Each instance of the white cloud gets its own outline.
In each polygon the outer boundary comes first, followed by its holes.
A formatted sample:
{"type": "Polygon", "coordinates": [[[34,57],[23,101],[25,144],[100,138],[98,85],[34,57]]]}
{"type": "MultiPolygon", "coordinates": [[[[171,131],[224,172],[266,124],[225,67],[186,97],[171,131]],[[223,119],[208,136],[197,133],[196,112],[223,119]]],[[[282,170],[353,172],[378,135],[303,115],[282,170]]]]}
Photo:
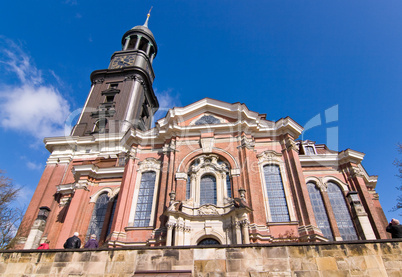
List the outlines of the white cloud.
{"type": "MultiPolygon", "coordinates": [[[[2,83],[0,85],[0,126],[9,129],[25,132],[39,139],[48,136],[53,136],[64,135],[64,122],[69,114],[69,104],[55,87],[44,83],[41,72],[33,64],[30,58],[17,44],[0,36],[0,40],[3,39],[0,50],[0,63],[4,65],[4,69],[8,72],[13,73],[19,78],[17,84],[9,85],[2,83]]],[[[53,76],[58,76],[52,71],[50,71],[53,76]]]]}
{"type": "Polygon", "coordinates": [[[161,92],[157,92],[159,91],[155,90],[155,93],[159,103],[159,108],[154,117],[155,121],[159,120],[160,119],[165,116],[168,110],[174,107],[176,107],[181,106],[181,102],[179,98],[179,94],[174,94],[172,88],[161,92]]]}
{"type": "Polygon", "coordinates": [[[29,160],[26,164],[29,169],[36,170],[41,170],[43,168],[42,165],[43,164],[38,164],[30,161],[29,160]]]}

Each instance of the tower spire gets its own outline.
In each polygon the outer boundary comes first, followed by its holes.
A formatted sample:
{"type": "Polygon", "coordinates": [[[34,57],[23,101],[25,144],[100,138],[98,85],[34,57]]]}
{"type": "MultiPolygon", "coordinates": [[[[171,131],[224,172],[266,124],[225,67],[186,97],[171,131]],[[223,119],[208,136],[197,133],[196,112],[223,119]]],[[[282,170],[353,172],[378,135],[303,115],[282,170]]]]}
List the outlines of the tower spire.
{"type": "Polygon", "coordinates": [[[147,27],[148,29],[148,22],[152,8],[154,7],[152,5],[147,15],[147,18],[143,26],[147,27]]]}

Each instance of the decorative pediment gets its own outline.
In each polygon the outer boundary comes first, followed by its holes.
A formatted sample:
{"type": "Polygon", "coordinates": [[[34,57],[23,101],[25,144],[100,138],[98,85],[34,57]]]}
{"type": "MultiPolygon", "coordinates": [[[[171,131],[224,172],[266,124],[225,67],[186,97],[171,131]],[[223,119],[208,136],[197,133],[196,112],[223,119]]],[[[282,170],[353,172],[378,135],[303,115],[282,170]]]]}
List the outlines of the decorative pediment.
{"type": "Polygon", "coordinates": [[[192,174],[192,173],[196,173],[202,169],[206,169],[206,171],[213,172],[217,172],[221,173],[230,171],[229,170],[228,165],[225,163],[220,161],[218,156],[213,154],[209,154],[211,155],[202,155],[198,157],[198,158],[190,167],[189,173],[192,174]]]}
{"type": "Polygon", "coordinates": [[[258,161],[259,159],[259,164],[266,163],[273,163],[273,162],[277,163],[281,163],[283,162],[281,158],[282,156],[282,154],[272,150],[267,150],[257,155],[258,161]]]}
{"type": "Polygon", "coordinates": [[[301,133],[303,129],[301,126],[288,117],[281,119],[276,122],[267,120],[265,114],[261,114],[249,110],[245,104],[239,103],[229,103],[208,98],[205,98],[201,100],[184,107],[177,107],[170,109],[165,117],[157,121],[156,126],[159,133],[165,133],[194,130],[194,132],[198,131],[207,126],[213,131],[226,129],[231,130],[239,128],[246,128],[251,132],[272,132],[276,135],[285,134],[289,134],[293,137],[298,137],[301,133]]]}
{"type": "Polygon", "coordinates": [[[144,172],[147,171],[159,171],[160,169],[160,164],[162,163],[154,158],[146,158],[146,159],[138,163],[139,167],[138,171],[144,172]]]}

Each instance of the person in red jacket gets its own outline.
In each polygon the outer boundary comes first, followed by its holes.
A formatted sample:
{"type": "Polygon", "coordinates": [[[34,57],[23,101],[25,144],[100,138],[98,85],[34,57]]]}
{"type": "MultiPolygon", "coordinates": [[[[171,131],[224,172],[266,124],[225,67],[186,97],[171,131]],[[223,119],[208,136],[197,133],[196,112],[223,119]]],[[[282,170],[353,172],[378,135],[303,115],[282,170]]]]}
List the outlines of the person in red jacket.
{"type": "Polygon", "coordinates": [[[47,238],[44,243],[40,244],[40,246],[36,249],[49,249],[49,244],[50,242],[47,238]]]}

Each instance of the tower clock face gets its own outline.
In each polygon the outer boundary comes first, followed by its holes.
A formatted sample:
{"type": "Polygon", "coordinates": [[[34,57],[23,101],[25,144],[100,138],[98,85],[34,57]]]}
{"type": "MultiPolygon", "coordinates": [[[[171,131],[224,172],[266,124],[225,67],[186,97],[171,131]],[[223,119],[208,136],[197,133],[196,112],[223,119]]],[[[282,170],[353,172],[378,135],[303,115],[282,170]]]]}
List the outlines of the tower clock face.
{"type": "Polygon", "coordinates": [[[134,56],[123,55],[125,56],[120,56],[113,58],[113,59],[110,66],[111,69],[121,68],[131,66],[134,64],[134,56]]]}

